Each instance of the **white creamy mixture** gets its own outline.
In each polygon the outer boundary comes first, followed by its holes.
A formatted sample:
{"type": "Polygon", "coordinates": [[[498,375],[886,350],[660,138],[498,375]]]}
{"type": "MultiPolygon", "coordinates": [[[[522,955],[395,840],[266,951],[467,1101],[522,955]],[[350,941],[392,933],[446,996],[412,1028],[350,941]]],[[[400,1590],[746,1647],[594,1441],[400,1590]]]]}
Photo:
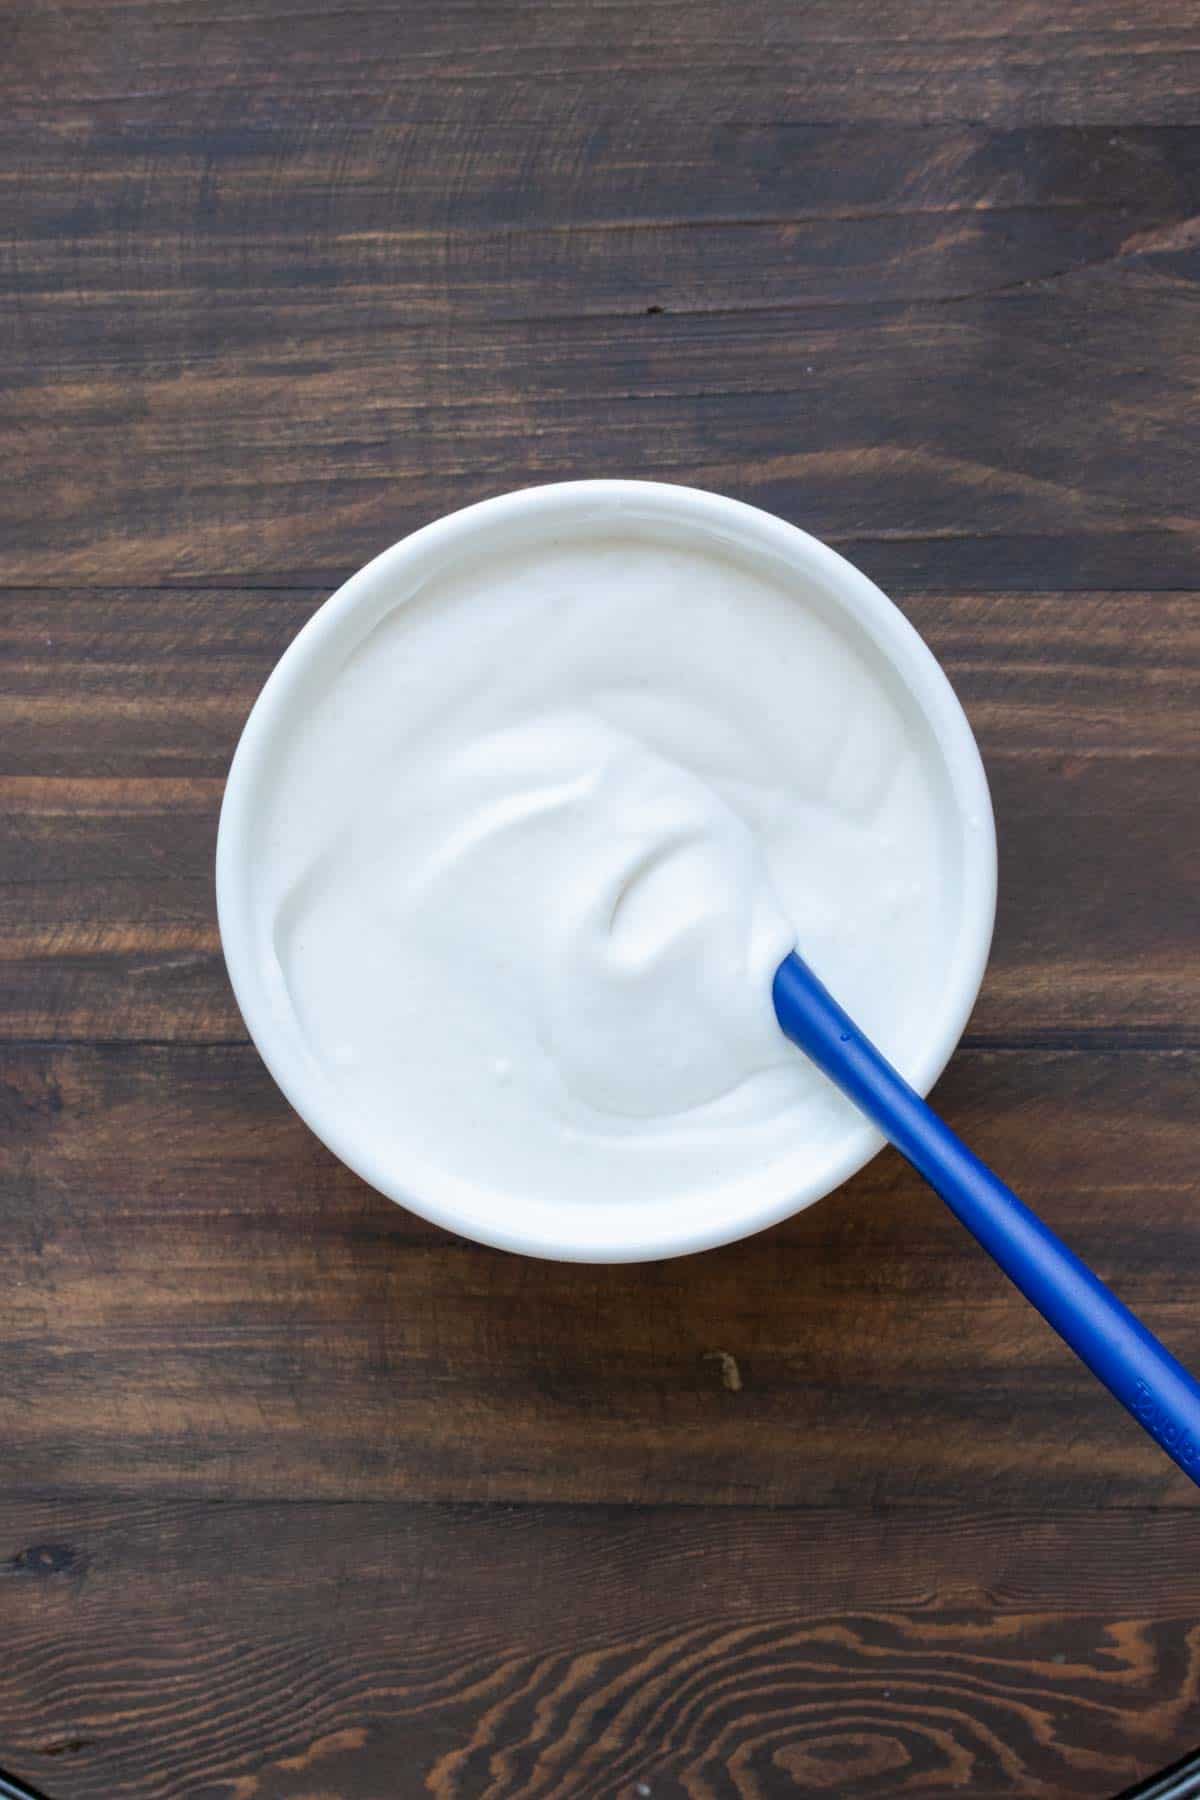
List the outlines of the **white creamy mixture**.
{"type": "Polygon", "coordinates": [[[925,1041],[955,920],[954,854],[926,725],[877,650],[790,573],[763,574],[721,554],[610,536],[465,563],[395,605],[320,688],[270,772],[254,885],[255,923],[281,1008],[381,1162],[424,1163],[478,1193],[480,1210],[502,1219],[506,1193],[554,1209],[672,1203],[698,1210],[731,1182],[787,1183],[789,1162],[845,1138],[848,1105],[780,1034],[770,1001],[771,976],[793,942],[903,1071],[925,1041]]]}

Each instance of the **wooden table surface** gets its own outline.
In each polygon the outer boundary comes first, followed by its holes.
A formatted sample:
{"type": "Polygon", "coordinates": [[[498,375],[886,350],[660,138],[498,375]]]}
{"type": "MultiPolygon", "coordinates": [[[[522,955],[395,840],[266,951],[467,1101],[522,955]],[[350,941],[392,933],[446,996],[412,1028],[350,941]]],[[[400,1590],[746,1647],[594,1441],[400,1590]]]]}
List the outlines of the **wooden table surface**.
{"type": "Polygon", "coordinates": [[[546,478],[615,474],[692,482],[756,501],[840,546],[892,594],[942,658],[972,717],[992,780],[1001,846],[999,930],[983,997],[939,1094],[944,1110],[1185,1358],[1200,1364],[1200,12],[1173,0],[77,0],[7,0],[0,21],[0,813],[0,1214],[6,1273],[0,1320],[0,1764],[63,1800],[775,1800],[779,1796],[1107,1796],[1200,1741],[1200,1512],[1195,1491],[1081,1370],[890,1152],[833,1199],[749,1243],[686,1261],[617,1269],[542,1266],[460,1242],[385,1202],[337,1164],[289,1110],[249,1045],[222,969],[211,888],[215,823],[230,752],[262,678],[322,597],[367,556],[447,508],[546,478]]]}

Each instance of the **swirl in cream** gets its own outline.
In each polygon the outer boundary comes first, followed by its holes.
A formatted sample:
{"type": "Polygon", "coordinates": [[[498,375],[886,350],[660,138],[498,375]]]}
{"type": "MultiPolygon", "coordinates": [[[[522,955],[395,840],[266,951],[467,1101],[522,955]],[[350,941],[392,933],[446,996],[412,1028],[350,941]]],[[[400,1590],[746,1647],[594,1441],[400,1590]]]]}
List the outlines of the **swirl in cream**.
{"type": "Polygon", "coordinates": [[[791,1155],[845,1131],[844,1101],[780,1037],[770,1004],[771,975],[795,940],[902,1069],[920,1041],[921,1013],[939,989],[939,944],[951,920],[954,878],[934,760],[918,751],[921,720],[886,667],[811,595],[723,554],[608,536],[461,565],[388,609],[309,703],[303,727],[278,755],[267,798],[255,905],[278,996],[324,1080],[338,1089],[383,1157],[394,1143],[454,1174],[500,1210],[508,1191],[551,1207],[687,1201],[761,1172],[775,1180],[791,1155]]]}

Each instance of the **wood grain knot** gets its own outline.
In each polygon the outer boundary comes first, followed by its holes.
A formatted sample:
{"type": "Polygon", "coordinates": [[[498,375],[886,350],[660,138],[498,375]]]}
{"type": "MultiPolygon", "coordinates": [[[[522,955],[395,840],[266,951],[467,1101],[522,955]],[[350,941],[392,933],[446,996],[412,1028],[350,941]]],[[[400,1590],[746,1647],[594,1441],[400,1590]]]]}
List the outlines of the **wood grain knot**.
{"type": "Polygon", "coordinates": [[[705,1352],[704,1360],[718,1363],[722,1386],[726,1391],[736,1393],[742,1391],[743,1381],[738,1361],[732,1353],[719,1350],[705,1352]]]}
{"type": "Polygon", "coordinates": [[[14,1554],[7,1566],[11,1574],[47,1578],[61,1575],[78,1576],[86,1569],[86,1558],[66,1543],[44,1543],[26,1547],[14,1554]]]}

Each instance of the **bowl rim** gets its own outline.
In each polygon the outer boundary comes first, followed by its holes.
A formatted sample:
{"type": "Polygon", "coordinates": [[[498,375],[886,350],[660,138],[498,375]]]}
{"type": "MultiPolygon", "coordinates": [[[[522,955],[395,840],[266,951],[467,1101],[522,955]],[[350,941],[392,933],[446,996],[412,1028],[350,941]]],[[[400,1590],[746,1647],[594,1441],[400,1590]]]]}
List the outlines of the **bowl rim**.
{"type": "Polygon", "coordinates": [[[876,645],[930,726],[959,821],[963,856],[961,918],[945,988],[943,1024],[914,1074],[913,1085],[927,1094],[951,1057],[976,1001],[991,947],[996,901],[997,856],[993,809],[980,753],[962,705],[930,648],[894,602],[841,554],[799,527],[745,502],[692,487],[644,480],[602,479],[561,482],[520,489],[466,506],[412,532],[366,563],[321,604],[292,640],[266,680],[243,727],[227,778],[218,827],[215,872],[218,923],[229,979],[250,1036],[273,1078],[296,1112],[335,1155],[379,1192],[436,1225],[494,1247],[552,1260],[609,1263],[652,1260],[715,1248],[771,1226],[833,1192],[877,1154],[885,1140],[865,1120],[795,1193],[755,1203],[756,1182],[749,1178],[724,1191],[743,1204],[678,1220],[667,1230],[639,1231],[637,1209],[611,1209],[624,1228],[599,1238],[541,1228],[515,1215],[499,1225],[471,1210],[471,1184],[421,1163],[423,1179],[433,1176],[439,1191],[425,1191],[360,1139],[353,1119],[281,1026],[255,945],[242,875],[254,848],[253,799],[267,761],[288,720],[298,690],[350,616],[398,590],[421,565],[479,553],[488,534],[580,516],[592,523],[638,511],[765,553],[811,575],[876,645]]]}

